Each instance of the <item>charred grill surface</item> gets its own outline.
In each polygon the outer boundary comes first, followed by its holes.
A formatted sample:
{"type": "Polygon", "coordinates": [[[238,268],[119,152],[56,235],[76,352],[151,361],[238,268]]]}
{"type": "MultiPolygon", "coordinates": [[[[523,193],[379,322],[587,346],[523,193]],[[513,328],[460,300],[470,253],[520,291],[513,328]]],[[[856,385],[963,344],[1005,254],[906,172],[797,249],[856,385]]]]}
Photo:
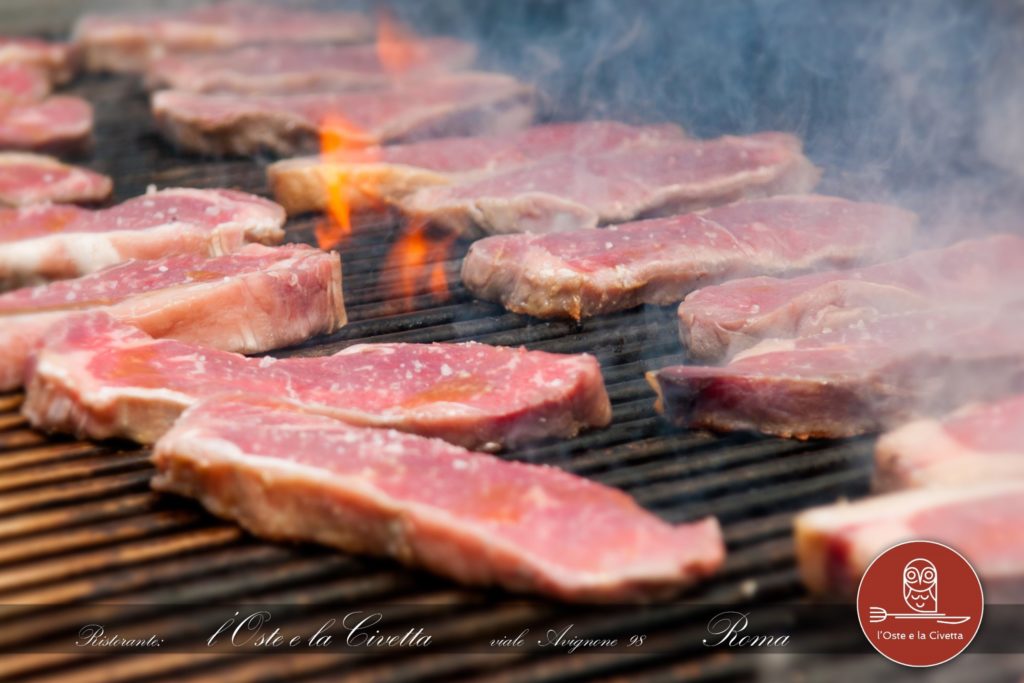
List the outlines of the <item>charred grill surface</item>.
{"type": "MultiPolygon", "coordinates": [[[[148,451],[123,443],[94,444],[43,436],[30,430],[18,412],[20,395],[0,395],[0,605],[6,605],[0,645],[36,645],[79,627],[74,610],[46,611],[41,605],[116,602],[132,606],[121,610],[123,631],[192,635],[196,617],[174,606],[242,603],[295,604],[293,623],[312,623],[348,604],[430,601],[429,620],[453,646],[474,639],[483,624],[503,626],[510,633],[574,614],[564,606],[518,602],[501,593],[467,590],[382,560],[351,557],[320,548],[265,543],[206,513],[193,502],[149,491],[148,451]]],[[[655,414],[644,371],[683,361],[672,308],[647,308],[576,323],[533,320],[471,298],[458,282],[459,266],[467,245],[459,243],[440,261],[450,291],[444,296],[419,286],[410,298],[396,293],[410,275],[424,285],[435,261],[407,271],[382,266],[404,228],[389,215],[360,224],[340,247],[350,324],[338,332],[271,355],[322,355],[364,341],[476,341],[556,352],[590,352],[599,358],[615,412],[610,428],[503,454],[509,458],[548,463],[626,490],[659,516],[677,522],[716,514],[724,525],[730,553],[725,570],[713,581],[684,597],[727,605],[801,598],[789,530],[792,513],[812,505],[867,492],[872,441],[798,442],[741,435],[721,436],[672,430],[655,414]]],[[[451,680],[458,677],[505,681],[622,680],[730,679],[745,676],[756,660],[709,651],[699,646],[707,616],[694,604],[669,603],[594,622],[597,630],[645,632],[650,639],[680,644],[647,654],[531,655],[526,653],[425,655],[410,651],[357,655],[332,653],[245,657],[223,653],[102,656],[94,653],[3,655],[3,670],[21,680],[136,680],[159,675],[175,680],[328,679],[391,681],[451,680]]],[[[88,165],[115,178],[116,201],[142,193],[148,186],[232,187],[265,194],[264,164],[247,160],[208,160],[178,155],[156,137],[142,91],[131,79],[90,77],[71,90],[93,101],[97,111],[96,150],[88,165]]],[[[313,217],[289,221],[288,240],[315,244],[313,217]]]]}

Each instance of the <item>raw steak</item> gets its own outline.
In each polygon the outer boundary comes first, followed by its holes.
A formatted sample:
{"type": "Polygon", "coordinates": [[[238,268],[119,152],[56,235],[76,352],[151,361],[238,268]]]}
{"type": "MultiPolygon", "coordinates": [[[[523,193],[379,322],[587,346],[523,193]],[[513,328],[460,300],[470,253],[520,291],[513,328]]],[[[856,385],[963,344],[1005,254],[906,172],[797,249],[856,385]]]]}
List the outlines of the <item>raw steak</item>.
{"type": "Polygon", "coordinates": [[[470,448],[488,444],[515,444],[537,438],[574,436],[582,426],[607,426],[612,413],[597,361],[589,355],[559,355],[478,344],[365,344],[352,346],[332,356],[311,358],[257,359],[172,340],[157,340],[100,312],[74,316],[52,328],[28,373],[24,411],[35,426],[48,430],[69,431],[97,438],[124,436],[149,444],[165,432],[184,409],[200,399],[229,390],[298,401],[308,409],[369,426],[389,427],[444,439],[470,448]]]}
{"type": "Polygon", "coordinates": [[[92,143],[93,111],[91,106],[85,99],[69,96],[53,96],[38,102],[0,104],[0,150],[24,150],[66,152],[80,152],[88,148],[92,143]]]}
{"type": "Polygon", "coordinates": [[[1024,388],[1024,310],[912,313],[881,318],[839,330],[792,340],[767,340],[738,355],[727,366],[673,366],[647,375],[660,396],[657,407],[676,425],[721,430],[754,430],[787,437],[847,437],[887,428],[924,414],[939,413],[973,400],[989,398],[1024,388]]]}
{"type": "Polygon", "coordinates": [[[923,489],[884,495],[853,503],[841,503],[813,509],[799,515],[795,522],[798,565],[805,585],[814,593],[829,593],[852,597],[867,566],[884,550],[900,542],[911,540],[930,540],[946,544],[963,554],[973,566],[984,584],[987,601],[1018,600],[1024,593],[1024,526],[1018,522],[1024,512],[1024,482],[1001,482],[961,487],[923,489]]]}
{"type": "Polygon", "coordinates": [[[57,42],[50,42],[34,38],[14,37],[0,37],[0,65],[25,65],[39,68],[46,72],[51,83],[60,84],[70,80],[78,68],[78,55],[70,44],[57,42]]]}
{"type": "Polygon", "coordinates": [[[680,335],[692,358],[717,362],[768,338],[790,338],[804,336],[897,312],[948,307],[1001,305],[1015,298],[1024,300],[1024,238],[1008,235],[999,235],[980,239],[964,241],[948,247],[919,252],[897,260],[853,270],[818,273],[790,279],[763,277],[735,280],[692,292],[679,307],[680,335]]]}
{"type": "Polygon", "coordinates": [[[816,195],[799,195],[747,201],[692,214],[635,222],[602,229],[586,229],[543,235],[501,235],[474,242],[462,264],[462,281],[479,298],[500,302],[510,310],[542,317],[584,318],[640,305],[676,303],[700,284],[757,273],[781,274],[844,266],[887,257],[906,248],[916,222],[915,215],[897,208],[816,195]]]}
{"type": "Polygon", "coordinates": [[[654,146],[668,141],[685,139],[685,134],[678,126],[668,125],[634,127],[611,120],[540,125],[506,135],[431,139],[408,144],[345,150],[327,155],[281,160],[268,167],[268,180],[276,199],[292,214],[325,209],[328,205],[328,185],[333,184],[345,193],[348,206],[357,211],[395,203],[407,195],[423,187],[448,184],[467,175],[492,172],[533,163],[542,158],[569,154],[590,155],[636,146],[654,146]]]}
{"type": "Polygon", "coordinates": [[[344,140],[345,147],[358,147],[447,135],[465,135],[512,130],[527,124],[533,116],[533,89],[506,75],[467,72],[426,79],[413,79],[386,89],[368,91],[251,96],[232,94],[205,94],[167,90],[152,95],[152,112],[165,136],[180,147],[201,153],[251,155],[266,150],[285,155],[318,150],[321,130],[328,129],[344,140]]]}
{"type": "Polygon", "coordinates": [[[73,31],[73,40],[82,49],[87,69],[95,71],[142,72],[151,60],[176,51],[188,52],[222,50],[250,44],[352,42],[368,40],[372,35],[372,25],[365,16],[346,12],[316,12],[289,7],[241,2],[226,2],[177,12],[107,14],[90,14],[80,18],[73,31]]]}
{"type": "Polygon", "coordinates": [[[277,204],[249,194],[230,190],[208,190],[175,188],[140,196],[108,209],[88,210],[66,205],[39,205],[13,209],[0,209],[0,289],[82,275],[134,258],[149,259],[168,255],[189,253],[213,256],[233,252],[248,242],[279,243],[283,237],[284,212],[277,204]]]}
{"type": "Polygon", "coordinates": [[[166,337],[234,352],[253,353],[298,343],[314,335],[336,331],[345,323],[340,261],[337,256],[301,245],[272,248],[250,243],[234,254],[212,258],[192,254],[173,256],[150,261],[129,261],[83,277],[15,291],[0,296],[0,391],[12,390],[21,384],[27,358],[53,324],[83,310],[101,309],[121,321],[134,325],[155,337],[166,337]]]}
{"type": "Polygon", "coordinates": [[[0,63],[0,106],[14,103],[35,102],[44,98],[49,94],[51,89],[49,76],[46,71],[36,66],[14,63],[0,63]]]}
{"type": "Polygon", "coordinates": [[[1024,395],[1017,395],[998,401],[968,406],[940,420],[926,419],[910,423],[882,436],[876,447],[875,468],[875,485],[877,489],[888,490],[939,485],[959,485],[969,481],[1024,479],[1024,395]]]}
{"type": "Polygon", "coordinates": [[[640,217],[691,211],[743,198],[810,191],[818,181],[819,172],[802,153],[798,139],[781,133],[767,133],[745,137],[725,137],[708,141],[681,141],[671,144],[622,150],[605,154],[560,156],[510,170],[441,187],[422,189],[401,201],[402,210],[418,222],[429,223],[461,235],[534,232],[545,233],[596,227],[600,224],[626,222],[640,217]]]}
{"type": "Polygon", "coordinates": [[[67,165],[52,157],[28,153],[0,152],[0,205],[19,206],[46,202],[59,203],[91,203],[100,202],[108,198],[112,190],[112,183],[109,177],[96,173],[85,168],[67,165]]]}
{"type": "Polygon", "coordinates": [[[243,47],[234,50],[204,54],[173,54],[154,61],[147,70],[147,85],[151,88],[168,88],[197,92],[280,93],[301,91],[362,89],[387,87],[399,78],[421,77],[432,72],[466,68],[474,61],[477,52],[473,44],[451,38],[426,38],[408,41],[401,46],[404,58],[410,63],[401,67],[381,62],[379,45],[285,44],[243,47]]]}
{"type": "Polygon", "coordinates": [[[512,590],[534,592],[565,600],[607,601],[664,598],[715,572],[723,562],[725,549],[717,522],[713,518],[673,527],[641,508],[625,493],[548,466],[511,462],[486,454],[471,452],[443,441],[389,430],[354,426],[323,416],[309,414],[296,405],[248,395],[208,399],[189,409],[155,445],[153,488],[195,497],[216,515],[235,520],[256,535],[283,540],[311,540],[353,552],[390,556],[468,584],[500,585],[512,590]]]}

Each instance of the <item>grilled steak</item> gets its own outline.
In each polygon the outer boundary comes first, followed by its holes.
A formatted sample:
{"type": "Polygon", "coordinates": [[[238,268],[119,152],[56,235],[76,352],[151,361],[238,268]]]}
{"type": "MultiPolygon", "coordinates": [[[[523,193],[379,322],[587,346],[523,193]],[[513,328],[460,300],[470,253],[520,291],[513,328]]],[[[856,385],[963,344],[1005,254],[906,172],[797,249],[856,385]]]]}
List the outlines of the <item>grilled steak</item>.
{"type": "Polygon", "coordinates": [[[28,153],[0,152],[0,205],[17,206],[47,202],[60,203],[91,203],[103,201],[111,195],[112,185],[110,178],[87,169],[65,164],[52,157],[28,153]]]}
{"type": "Polygon", "coordinates": [[[133,324],[154,337],[167,337],[229,351],[246,353],[259,352],[300,342],[313,335],[334,331],[346,323],[339,257],[301,245],[271,248],[251,243],[234,254],[212,258],[191,254],[146,261],[130,261],[83,277],[15,291],[0,296],[0,392],[20,386],[27,358],[53,324],[83,310],[101,309],[121,321],[133,324]]]}
{"type": "Polygon", "coordinates": [[[499,302],[512,311],[543,317],[584,318],[645,304],[675,304],[697,286],[719,280],[758,273],[789,274],[819,268],[840,267],[890,256],[907,247],[916,221],[913,214],[896,208],[815,195],[804,195],[746,201],[693,214],[630,223],[599,230],[587,229],[544,235],[507,235],[490,237],[473,243],[462,265],[462,281],[479,298],[499,302]]]}
{"type": "Polygon", "coordinates": [[[400,202],[403,211],[418,221],[432,224],[461,235],[532,232],[546,233],[596,227],[600,224],[629,221],[638,217],[696,210],[742,198],[809,191],[817,182],[820,173],[801,152],[799,140],[785,134],[768,133],[744,137],[725,137],[709,141],[681,141],[671,144],[615,151],[605,154],[560,156],[517,168],[445,186],[422,189],[400,202]]]}
{"type": "Polygon", "coordinates": [[[407,195],[424,187],[447,184],[470,175],[493,172],[534,163],[539,159],[563,155],[591,155],[637,146],[655,146],[669,141],[685,139],[685,134],[680,128],[670,125],[636,127],[612,121],[594,121],[540,125],[506,135],[431,139],[409,144],[346,150],[328,155],[281,160],[268,167],[268,180],[276,199],[291,214],[324,209],[328,206],[328,186],[332,185],[345,194],[349,206],[355,211],[387,204],[394,204],[407,195]]]}
{"type": "Polygon", "coordinates": [[[940,485],[958,485],[969,481],[1024,479],[1024,395],[1016,395],[999,401],[968,406],[940,420],[928,419],[912,422],[882,436],[876,447],[875,468],[875,488],[885,490],[940,485]]]}
{"type": "Polygon", "coordinates": [[[714,362],[726,358],[767,338],[790,338],[804,336],[897,312],[948,307],[998,306],[1014,298],[1024,298],[1024,239],[1006,234],[997,236],[966,241],[944,248],[919,252],[901,259],[854,270],[818,273],[790,279],[763,277],[735,280],[692,292],[679,307],[681,339],[693,358],[714,362]]]}
{"type": "Polygon", "coordinates": [[[657,408],[675,425],[720,430],[754,430],[787,437],[843,437],[879,431],[922,415],[945,411],[969,401],[993,397],[1024,388],[1024,313],[1018,309],[992,312],[914,313],[880,318],[838,330],[793,340],[767,340],[738,355],[726,366],[672,366],[647,375],[660,396],[657,408]]]}
{"type": "Polygon", "coordinates": [[[70,80],[78,68],[78,55],[71,45],[66,43],[50,42],[34,38],[12,37],[0,37],[0,65],[24,65],[39,68],[47,74],[50,82],[56,84],[64,83],[70,80]]]}
{"type": "Polygon", "coordinates": [[[321,130],[329,129],[343,139],[346,147],[357,147],[448,135],[465,135],[512,130],[527,124],[533,116],[533,89],[510,77],[497,74],[468,72],[399,82],[387,89],[351,92],[268,95],[206,94],[167,90],[152,95],[152,110],[165,137],[185,149],[208,154],[252,155],[266,149],[284,155],[318,150],[321,130]]]}
{"type": "Polygon", "coordinates": [[[0,63],[0,107],[13,103],[22,102],[35,102],[43,99],[50,93],[51,85],[48,73],[39,67],[25,64],[13,63],[6,64],[0,63]]]}
{"type": "Polygon", "coordinates": [[[205,190],[177,188],[140,196],[111,208],[93,211],[65,205],[42,205],[0,210],[0,289],[38,282],[75,277],[134,258],[150,258],[187,253],[213,256],[232,252],[251,241],[269,244],[280,242],[283,237],[284,212],[278,205],[253,195],[229,190],[205,190]]]}
{"type": "Polygon", "coordinates": [[[726,551],[715,519],[672,527],[641,508],[627,494],[548,466],[511,462],[432,439],[384,429],[360,427],[306,412],[296,405],[253,396],[229,396],[206,400],[189,409],[157,443],[153,458],[157,471],[152,487],[197,498],[216,515],[237,521],[252,533],[273,539],[315,541],[353,552],[389,556],[469,584],[497,585],[567,600],[603,601],[645,599],[670,595],[718,570],[726,551]]]}
{"type": "Polygon", "coordinates": [[[369,39],[373,32],[368,19],[362,15],[344,12],[317,12],[267,4],[254,4],[235,1],[195,8],[180,12],[108,14],[91,14],[80,18],[73,31],[73,40],[82,50],[87,68],[93,71],[142,72],[150,61],[169,53],[222,50],[250,44],[343,42],[357,42],[369,39]]]}
{"type": "Polygon", "coordinates": [[[301,403],[312,410],[364,425],[386,427],[442,438],[470,448],[488,444],[513,444],[550,436],[573,436],[584,426],[604,426],[610,421],[610,405],[596,359],[587,355],[559,355],[478,344],[363,344],[350,347],[332,356],[314,358],[258,359],[172,340],[156,340],[102,312],[75,315],[51,328],[27,375],[24,411],[34,425],[47,430],[67,431],[99,438],[126,436],[144,443],[155,441],[186,407],[205,397],[231,390],[262,396],[276,396],[301,403]]]}
{"type": "Polygon", "coordinates": [[[80,152],[88,148],[92,143],[93,113],[91,105],[83,99],[70,96],[53,96],[38,102],[8,103],[0,106],[0,149],[64,152],[80,152]]]}
{"type": "Polygon", "coordinates": [[[878,554],[899,542],[922,539],[944,543],[956,549],[969,560],[984,584],[987,600],[1018,600],[1024,592],[1024,525],[1017,523],[1024,512],[1024,485],[1020,482],[1001,482],[962,487],[932,488],[883,495],[850,504],[842,503],[813,509],[800,514],[795,521],[798,566],[805,585],[813,592],[853,596],[864,572],[878,554]]]}
{"type": "Polygon", "coordinates": [[[401,45],[403,65],[381,62],[379,45],[295,44],[252,46],[207,54],[175,53],[154,61],[147,70],[147,85],[151,88],[170,88],[194,92],[281,93],[302,91],[362,89],[388,87],[399,78],[422,77],[433,72],[466,68],[474,61],[476,53],[474,44],[449,38],[424,38],[410,41],[401,45]]]}

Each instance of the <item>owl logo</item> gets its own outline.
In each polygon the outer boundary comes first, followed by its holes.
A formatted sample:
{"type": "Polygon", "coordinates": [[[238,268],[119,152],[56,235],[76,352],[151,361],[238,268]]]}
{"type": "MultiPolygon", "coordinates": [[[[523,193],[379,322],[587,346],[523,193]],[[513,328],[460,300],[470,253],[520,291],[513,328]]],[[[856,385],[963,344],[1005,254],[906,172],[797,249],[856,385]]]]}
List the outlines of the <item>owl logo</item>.
{"type": "Polygon", "coordinates": [[[921,558],[915,558],[907,563],[903,572],[903,594],[906,604],[914,611],[920,613],[934,613],[938,612],[937,597],[937,571],[935,566],[931,561],[921,558]]]}

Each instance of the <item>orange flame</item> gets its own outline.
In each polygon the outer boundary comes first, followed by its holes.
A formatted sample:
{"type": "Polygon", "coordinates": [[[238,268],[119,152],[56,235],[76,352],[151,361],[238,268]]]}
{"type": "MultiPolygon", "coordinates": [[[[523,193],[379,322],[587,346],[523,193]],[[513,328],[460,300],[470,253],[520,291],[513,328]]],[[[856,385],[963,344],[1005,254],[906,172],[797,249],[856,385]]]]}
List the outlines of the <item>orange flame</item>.
{"type": "Polygon", "coordinates": [[[416,34],[397,20],[389,10],[381,9],[377,16],[377,38],[375,43],[378,59],[386,71],[393,73],[400,73],[408,70],[414,66],[419,58],[416,34]]]}
{"type": "Polygon", "coordinates": [[[361,130],[339,114],[332,114],[325,117],[320,128],[320,142],[322,163],[319,168],[325,187],[327,216],[315,224],[315,236],[321,249],[331,249],[346,239],[352,233],[349,193],[350,177],[345,167],[329,163],[331,157],[355,146],[351,140],[360,138],[361,130]]]}
{"type": "Polygon", "coordinates": [[[397,298],[403,301],[407,309],[411,309],[413,297],[426,292],[431,293],[437,301],[444,301],[449,298],[450,292],[444,265],[455,239],[453,235],[433,235],[423,223],[413,223],[402,234],[387,255],[384,266],[386,272],[396,272],[396,279],[385,282],[385,287],[390,298],[397,298]]]}
{"type": "MultiPolygon", "coordinates": [[[[339,113],[331,113],[321,121],[320,130],[321,163],[319,170],[324,183],[326,198],[326,216],[315,224],[314,231],[318,245],[324,250],[336,247],[352,234],[352,197],[358,197],[361,209],[365,203],[381,209],[374,187],[370,187],[367,177],[353,177],[352,167],[345,163],[344,152],[359,148],[367,149],[367,153],[359,159],[364,163],[376,159],[375,148],[365,148],[372,142],[363,130],[339,113]]],[[[378,14],[378,32],[375,46],[378,58],[383,68],[394,75],[413,67],[419,58],[419,48],[415,34],[396,20],[386,9],[378,14]]]]}

